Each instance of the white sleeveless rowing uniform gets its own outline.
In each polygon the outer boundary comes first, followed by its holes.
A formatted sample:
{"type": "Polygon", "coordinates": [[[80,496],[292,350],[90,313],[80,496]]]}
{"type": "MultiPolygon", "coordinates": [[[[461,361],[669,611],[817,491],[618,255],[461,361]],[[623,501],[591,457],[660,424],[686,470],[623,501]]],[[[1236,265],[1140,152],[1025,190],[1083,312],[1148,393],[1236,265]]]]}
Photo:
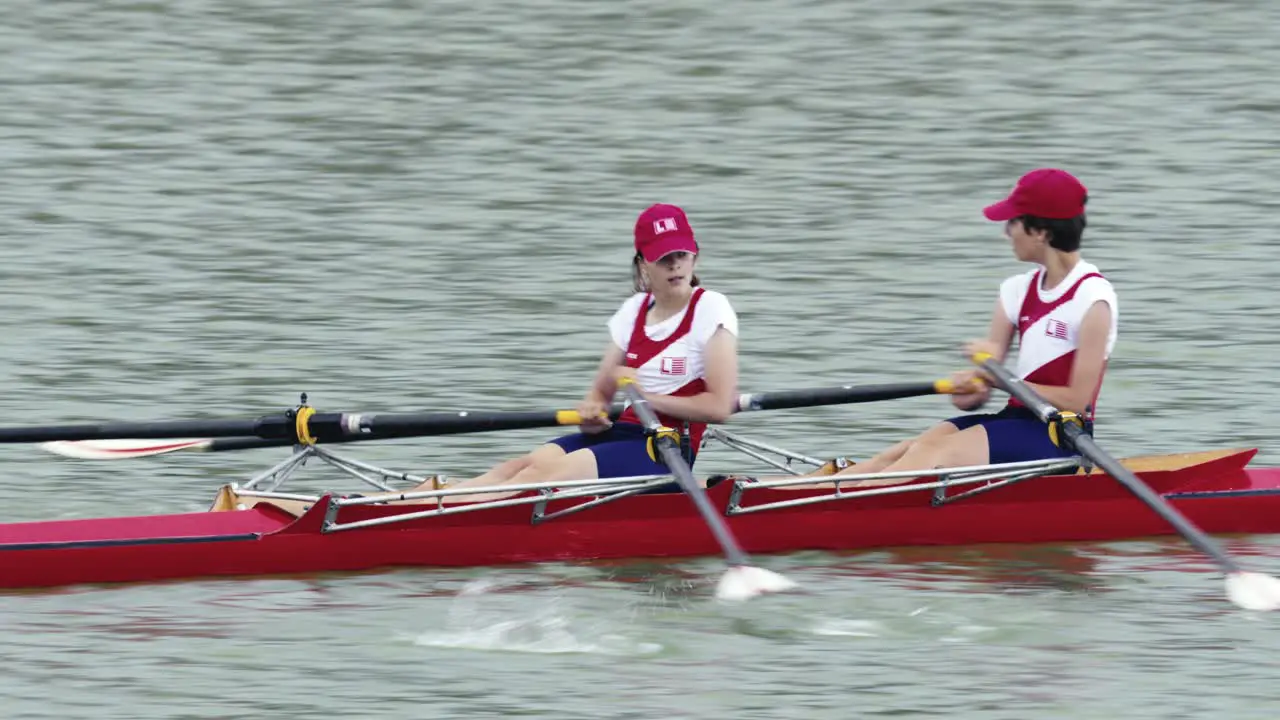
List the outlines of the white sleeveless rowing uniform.
{"type": "MultiPolygon", "coordinates": [[[[1087,312],[1096,302],[1107,302],[1111,308],[1111,326],[1104,353],[1109,358],[1117,337],[1118,315],[1116,294],[1110,283],[1089,263],[1079,261],[1062,282],[1052,289],[1042,288],[1043,268],[1009,278],[1002,283],[1000,295],[1003,310],[1018,332],[1018,356],[1015,373],[1028,382],[1052,386],[1069,386],[1078,346],[1080,327],[1087,312]]],[[[961,431],[981,424],[987,436],[988,458],[991,463],[1009,463],[1071,456],[1074,450],[1058,446],[1051,439],[1043,421],[1012,397],[1008,405],[997,413],[960,415],[947,420],[961,431]]],[[[1092,421],[1101,382],[1100,378],[1084,417],[1092,421]]]]}
{"type": "MultiPolygon", "coordinates": [[[[653,302],[651,294],[638,293],[627,300],[608,323],[614,344],[624,351],[624,365],[635,368],[638,385],[648,392],[676,396],[693,396],[705,391],[705,351],[707,343],[719,328],[723,327],[736,336],[738,332],[737,316],[726,297],[717,292],[696,287],[684,311],[657,323],[649,324],[646,319],[653,302]]],[[[692,447],[697,448],[705,428],[705,423],[688,423],[692,447]]],[[[684,426],[684,421],[659,414],[659,419],[666,425],[678,428],[684,426]]],[[[629,407],[619,419],[623,422],[639,422],[629,407]]]]}
{"type": "MultiPolygon", "coordinates": [[[[720,327],[737,336],[739,320],[725,295],[696,287],[684,311],[658,323],[648,323],[648,316],[653,300],[648,293],[638,293],[627,299],[609,321],[608,326],[613,342],[624,352],[624,365],[635,368],[638,385],[647,392],[680,396],[693,396],[705,391],[706,345],[720,327]]],[[[600,433],[577,433],[551,440],[567,453],[588,449],[595,456],[598,478],[669,474],[669,469],[649,456],[645,432],[631,408],[627,408],[614,425],[600,433]]],[[[658,413],[659,420],[669,427],[688,430],[690,440],[688,461],[692,464],[706,426],[702,423],[688,422],[658,413]]]]}
{"type": "MultiPolygon", "coordinates": [[[[1111,323],[1104,355],[1109,359],[1117,338],[1118,324],[1117,296],[1111,284],[1094,265],[1080,260],[1054,289],[1041,288],[1045,270],[1041,268],[1009,278],[1002,283],[1000,292],[1001,304],[1010,322],[1017,328],[1018,338],[1017,376],[1028,382],[1052,386],[1069,386],[1078,346],[1080,327],[1088,310],[1097,302],[1106,302],[1111,308],[1111,323]]],[[[1100,377],[1086,413],[1088,420],[1092,418],[1102,381],[1100,377]]],[[[1021,404],[1011,397],[1009,405],[1017,408],[1021,404]]]]}

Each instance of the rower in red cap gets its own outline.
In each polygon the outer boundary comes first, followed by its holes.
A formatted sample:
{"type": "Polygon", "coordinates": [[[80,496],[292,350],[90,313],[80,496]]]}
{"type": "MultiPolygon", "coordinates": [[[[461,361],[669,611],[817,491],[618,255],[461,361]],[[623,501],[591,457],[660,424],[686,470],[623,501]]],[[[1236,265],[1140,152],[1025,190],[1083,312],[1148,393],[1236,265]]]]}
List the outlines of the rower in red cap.
{"type": "MultiPolygon", "coordinates": [[[[1087,189],[1068,172],[1058,169],[1037,169],[1021,177],[1007,198],[983,209],[987,219],[1002,223],[1016,259],[1037,264],[1036,268],[1003,281],[985,339],[968,342],[965,357],[984,351],[1003,361],[1016,334],[1018,341],[1017,375],[1055,407],[1079,413],[1090,429],[1107,362],[1117,338],[1117,296],[1111,284],[1095,266],[1083,260],[1079,250],[1086,221],[1087,189]]],[[[832,463],[814,475],[925,471],[941,467],[959,467],[1065,457],[1071,452],[1054,444],[1044,423],[1032,412],[1013,399],[996,413],[958,415],[938,424],[916,437],[899,443],[868,460],[852,464],[832,463]]],[[[956,383],[973,391],[951,395],[952,402],[963,411],[976,411],[989,400],[990,389],[977,370],[956,374],[956,383]]],[[[869,480],[864,485],[895,484],[901,479],[869,480]]]]}
{"type": "MultiPolygon", "coordinates": [[[[579,432],[552,440],[521,457],[501,463],[481,476],[450,485],[455,488],[666,474],[671,471],[648,455],[646,432],[629,408],[613,423],[607,417],[621,377],[632,377],[664,425],[681,430],[688,439],[685,458],[692,464],[707,423],[724,422],[733,413],[738,375],[737,341],[738,319],[725,295],[701,287],[696,271],[699,247],[684,211],[671,204],[655,204],[641,213],[635,224],[632,272],[635,291],[607,323],[610,337],[593,382],[578,409],[584,418],[595,418],[581,425],[579,432]]],[[[452,501],[487,499],[493,496],[453,496],[452,501]]]]}

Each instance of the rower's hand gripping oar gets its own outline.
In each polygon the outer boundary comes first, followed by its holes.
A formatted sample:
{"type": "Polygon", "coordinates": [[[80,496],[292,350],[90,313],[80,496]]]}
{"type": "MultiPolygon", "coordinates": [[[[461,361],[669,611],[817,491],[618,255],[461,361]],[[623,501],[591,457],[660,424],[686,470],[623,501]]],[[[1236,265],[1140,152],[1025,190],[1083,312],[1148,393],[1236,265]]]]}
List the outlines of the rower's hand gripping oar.
{"type": "MultiPolygon", "coordinates": [[[[343,443],[356,441],[496,431],[538,427],[579,425],[583,421],[575,409],[540,412],[468,412],[365,415],[327,413],[297,414],[301,408],[281,416],[268,416],[248,421],[191,421],[36,427],[32,428],[0,428],[0,442],[39,442],[47,452],[78,459],[111,460],[148,457],[178,452],[208,452],[279,447],[302,444],[300,434],[322,443],[343,443]],[[197,437],[216,433],[218,437],[197,437]],[[354,434],[346,429],[355,426],[354,434]]],[[[741,394],[737,400],[735,413],[870,402],[955,392],[950,380],[929,382],[869,384],[741,394]]],[[[615,420],[623,409],[615,405],[609,417],[615,420]]]]}
{"type": "Polygon", "coordinates": [[[716,595],[721,600],[744,600],[768,592],[780,592],[795,587],[795,583],[784,576],[762,568],[751,566],[749,559],[710,502],[703,488],[699,486],[681,452],[678,432],[661,424],[651,407],[631,378],[620,378],[618,385],[631,401],[631,407],[649,435],[649,451],[656,461],[655,448],[662,461],[672,473],[683,490],[691,499],[723,550],[730,567],[718,584],[716,595]]]}
{"type": "Polygon", "coordinates": [[[1053,441],[1061,447],[1073,449],[1120,483],[1169,523],[1191,544],[1214,560],[1226,575],[1225,585],[1229,599],[1238,606],[1250,610],[1280,610],[1280,580],[1268,575],[1246,571],[1215,542],[1137,476],[1099,446],[1085,429],[1081,418],[1073,412],[1058,410],[988,353],[976,353],[971,360],[993,377],[999,386],[1036,414],[1049,428],[1053,441]]]}

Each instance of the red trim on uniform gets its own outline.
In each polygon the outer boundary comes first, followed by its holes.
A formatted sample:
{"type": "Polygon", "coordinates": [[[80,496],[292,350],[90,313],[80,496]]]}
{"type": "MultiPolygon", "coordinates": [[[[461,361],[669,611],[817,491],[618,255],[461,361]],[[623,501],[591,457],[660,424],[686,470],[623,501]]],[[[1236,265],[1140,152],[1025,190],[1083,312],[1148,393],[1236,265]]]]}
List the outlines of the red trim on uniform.
{"type": "Polygon", "coordinates": [[[1018,325],[1020,338],[1029,327],[1054,310],[1073,299],[1076,292],[1085,280],[1095,277],[1104,277],[1098,273],[1089,273],[1083,276],[1058,298],[1051,302],[1044,302],[1039,295],[1039,286],[1043,271],[1038,270],[1033,277],[1027,291],[1018,316],[1018,325]]]}
{"type": "MultiPolygon", "coordinates": [[[[1037,270],[1033,276],[1029,285],[1019,312],[1017,325],[1020,344],[1024,335],[1029,328],[1054,310],[1073,299],[1078,289],[1087,279],[1105,276],[1095,272],[1087,273],[1076,281],[1070,288],[1054,301],[1046,302],[1041,299],[1039,291],[1043,270],[1037,270]]],[[[1073,349],[1067,353],[1034,370],[1024,378],[1025,382],[1048,386],[1069,387],[1077,349],[1073,349]]],[[[1099,377],[1098,384],[1086,412],[1086,419],[1092,420],[1106,368],[1105,360],[1103,370],[1099,377]]],[[[1011,396],[1007,406],[1020,407],[1022,403],[1011,396]]]]}
{"type": "MultiPolygon", "coordinates": [[[[681,323],[669,336],[660,341],[651,339],[645,331],[646,321],[652,295],[646,295],[641,304],[625,354],[625,367],[639,368],[663,352],[671,345],[688,334],[691,330],[696,308],[704,290],[696,287],[681,323]]],[[[696,423],[657,413],[659,421],[664,425],[674,428],[687,426],[692,447],[696,453],[706,427],[706,423],[696,423]]],[[[702,378],[698,378],[668,394],[672,396],[685,397],[695,396],[706,391],[706,383],[702,378]]],[[[619,418],[619,422],[641,423],[629,406],[619,418]]]]}
{"type": "Polygon", "coordinates": [[[673,343],[687,335],[691,329],[696,307],[704,291],[702,288],[695,288],[681,323],[668,337],[660,341],[650,339],[645,330],[648,311],[652,300],[652,295],[647,295],[641,305],[629,340],[625,365],[634,368],[639,368],[665,350],[673,343]]]}
{"type": "Polygon", "coordinates": [[[1038,368],[1025,377],[1023,381],[1050,386],[1069,386],[1077,350],[1071,350],[1038,368]]]}

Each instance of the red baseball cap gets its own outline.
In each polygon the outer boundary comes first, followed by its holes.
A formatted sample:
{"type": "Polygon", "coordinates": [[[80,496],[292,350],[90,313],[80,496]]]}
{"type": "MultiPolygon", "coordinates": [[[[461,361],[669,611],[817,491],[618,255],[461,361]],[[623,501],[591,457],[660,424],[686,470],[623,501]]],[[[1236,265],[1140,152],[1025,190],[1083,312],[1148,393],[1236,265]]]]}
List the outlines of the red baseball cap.
{"type": "Polygon", "coordinates": [[[984,208],[983,213],[987,219],[994,221],[1007,221],[1023,215],[1029,215],[1050,219],[1070,219],[1084,213],[1087,196],[1087,190],[1079,180],[1066,171],[1052,168],[1041,168],[1023,175],[1007,198],[984,208]]]}
{"type": "Polygon", "coordinates": [[[634,232],[636,249],[647,262],[654,262],[673,252],[681,252],[698,253],[698,247],[693,231],[683,210],[674,205],[664,204],[655,204],[643,211],[636,222],[634,232]]]}

